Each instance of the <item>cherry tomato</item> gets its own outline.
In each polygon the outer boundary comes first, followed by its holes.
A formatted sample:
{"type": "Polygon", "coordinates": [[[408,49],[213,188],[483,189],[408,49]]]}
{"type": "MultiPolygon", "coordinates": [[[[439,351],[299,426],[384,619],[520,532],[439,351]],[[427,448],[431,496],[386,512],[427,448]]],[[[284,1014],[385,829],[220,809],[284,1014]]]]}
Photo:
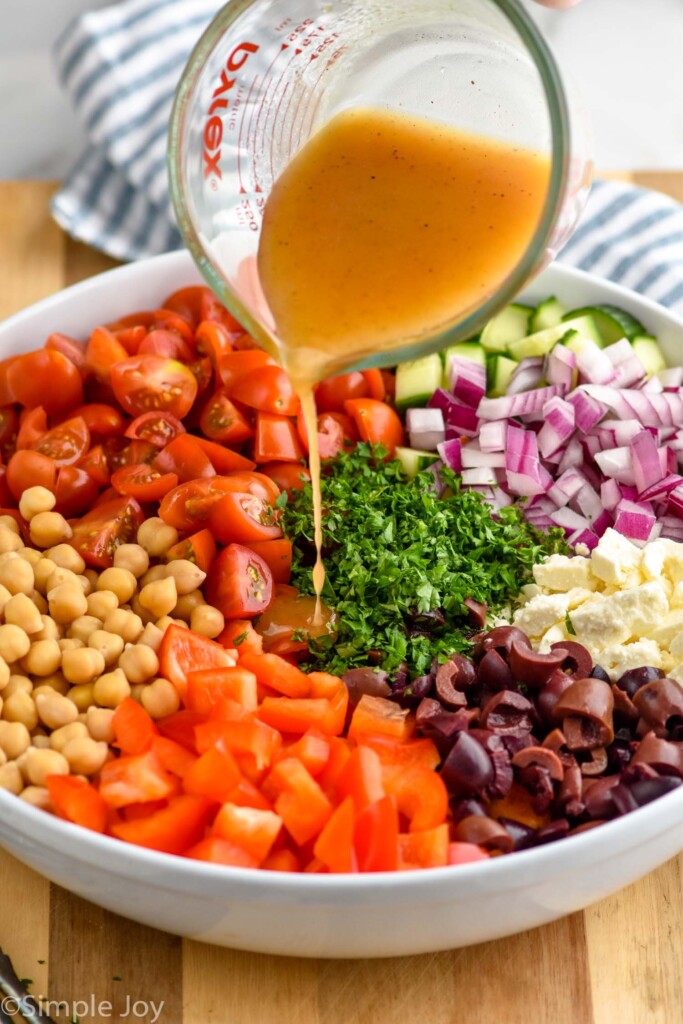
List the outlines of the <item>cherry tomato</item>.
{"type": "Polygon", "coordinates": [[[137,353],[141,344],[147,335],[148,331],[144,325],[138,324],[139,325],[124,327],[112,332],[117,341],[125,348],[128,355],[133,355],[137,353]]]}
{"type": "Polygon", "coordinates": [[[127,444],[123,438],[107,438],[102,446],[106,455],[109,469],[112,473],[123,466],[136,465],[142,463],[150,464],[158,453],[158,449],[144,440],[134,440],[127,444]]]}
{"type": "Polygon", "coordinates": [[[236,337],[234,344],[235,351],[245,351],[260,350],[260,345],[252,336],[245,332],[236,337]]]}
{"type": "Polygon", "coordinates": [[[85,344],[65,335],[58,333],[52,333],[48,337],[45,343],[45,348],[54,350],[59,352],[72,362],[81,372],[85,366],[85,344]]]}
{"type": "Polygon", "coordinates": [[[51,458],[59,466],[71,465],[77,462],[87,451],[90,445],[90,433],[83,417],[77,416],[54,427],[30,445],[36,451],[51,458]]]}
{"type": "Polygon", "coordinates": [[[209,528],[218,542],[222,544],[236,543],[247,544],[254,541],[274,540],[282,536],[282,532],[277,522],[272,506],[253,494],[241,492],[232,492],[224,495],[212,506],[209,517],[209,528]]]}
{"type": "Polygon", "coordinates": [[[353,418],[362,440],[374,444],[381,443],[387,450],[389,457],[393,456],[396,446],[404,444],[404,435],[403,426],[397,413],[385,403],[372,399],[356,399],[345,402],[346,412],[353,418]]]}
{"type": "Polygon", "coordinates": [[[135,541],[138,529],[144,520],[144,513],[135,498],[120,496],[93,509],[79,520],[72,523],[73,535],[70,543],[82,556],[88,566],[95,568],[106,568],[111,566],[116,549],[122,544],[135,541]]]}
{"type": "Polygon", "coordinates": [[[40,453],[30,450],[16,451],[7,464],[7,484],[13,497],[18,502],[23,491],[32,486],[42,486],[54,493],[57,468],[55,461],[40,453]]]}
{"type": "Polygon", "coordinates": [[[7,481],[7,469],[4,465],[0,465],[0,506],[8,506],[13,504],[15,499],[13,497],[10,491],[7,481]]]}
{"type": "Polygon", "coordinates": [[[163,473],[143,463],[136,465],[126,466],[117,470],[111,477],[111,484],[119,494],[131,496],[141,502],[159,501],[178,484],[178,476],[172,472],[163,473]]]}
{"type": "Polygon", "coordinates": [[[103,325],[111,332],[116,332],[124,329],[131,328],[144,327],[146,331],[152,328],[154,321],[154,312],[150,310],[139,311],[120,317],[117,321],[103,325]]]}
{"type": "Polygon", "coordinates": [[[235,393],[241,403],[249,407],[263,412],[291,416],[296,415],[300,407],[300,402],[292,387],[289,377],[280,367],[267,365],[244,375],[240,379],[235,393]]]}
{"type": "Polygon", "coordinates": [[[161,449],[181,434],[186,433],[186,428],[178,418],[169,413],[153,411],[142,414],[135,418],[128,426],[125,431],[125,437],[136,440],[143,440],[161,449]]]}
{"type": "Polygon", "coordinates": [[[380,401],[385,401],[386,391],[382,371],[378,369],[375,368],[363,371],[363,375],[366,381],[368,388],[368,397],[380,401]]]}
{"type": "Polygon", "coordinates": [[[192,481],[178,486],[162,500],[158,514],[166,522],[182,531],[188,531],[202,527],[208,519],[212,507],[225,493],[242,492],[253,494],[269,504],[274,504],[280,492],[273,481],[259,473],[237,472],[227,475],[192,481]]]}
{"type": "Polygon", "coordinates": [[[224,305],[220,303],[210,288],[205,288],[201,297],[199,321],[213,321],[221,323],[232,332],[239,332],[245,330],[239,322],[224,305]]]}
{"type": "Polygon", "coordinates": [[[266,353],[259,349],[243,351],[235,351],[224,354],[219,361],[218,372],[227,394],[230,398],[235,391],[240,380],[253,371],[262,369],[267,366],[276,366],[275,361],[266,353]]]}
{"type": "MultiPolygon", "coordinates": [[[[348,451],[353,450],[359,438],[358,432],[352,419],[343,413],[321,413],[317,419],[319,455],[323,459],[335,457],[341,450],[348,451]]],[[[297,428],[299,436],[306,451],[309,451],[308,439],[305,422],[301,414],[297,421],[297,428]]]]}
{"type": "Polygon", "coordinates": [[[221,611],[226,618],[251,618],[265,611],[271,601],[273,590],[272,573],[264,560],[244,546],[237,544],[231,544],[223,550],[214,563],[206,580],[206,592],[207,600],[221,611]]]}
{"type": "Polygon", "coordinates": [[[359,371],[351,371],[351,372],[334,376],[321,381],[318,385],[315,392],[316,406],[319,412],[343,412],[345,400],[368,397],[369,393],[368,383],[363,373],[359,371]]]}
{"type": "Polygon", "coordinates": [[[163,301],[163,308],[177,313],[194,326],[199,322],[202,292],[210,290],[204,286],[199,285],[182,288],[176,291],[163,301]]]}
{"type": "Polygon", "coordinates": [[[197,394],[197,383],[191,371],[178,361],[151,354],[128,357],[119,362],[111,369],[111,381],[117,399],[126,412],[134,417],[151,410],[169,412],[181,419],[189,412],[197,394]]]}
{"type": "Polygon", "coordinates": [[[83,418],[90,432],[101,437],[120,436],[124,431],[124,419],[119,410],[111,405],[102,403],[87,403],[73,410],[71,416],[83,418]]]}
{"type": "Polygon", "coordinates": [[[19,427],[19,418],[13,406],[7,406],[0,409],[0,448],[10,445],[16,440],[19,427]]]}
{"type": "Polygon", "coordinates": [[[293,421],[287,417],[263,412],[258,412],[256,422],[256,432],[254,442],[254,460],[258,463],[269,462],[273,460],[299,462],[304,459],[304,453],[293,421]]]}
{"type": "Polygon", "coordinates": [[[185,559],[195,564],[207,574],[216,557],[217,549],[213,535],[209,529],[203,529],[180,541],[166,552],[166,557],[168,561],[175,559],[185,559]]]}
{"type": "Polygon", "coordinates": [[[271,570],[275,584],[288,584],[291,576],[292,554],[292,542],[284,538],[277,538],[270,540],[249,542],[249,547],[264,560],[271,570]]]}
{"type": "Polygon", "coordinates": [[[41,405],[31,410],[23,410],[19,419],[19,427],[16,440],[16,446],[17,450],[30,448],[48,431],[47,418],[44,408],[41,405]]]}
{"type": "Polygon", "coordinates": [[[9,379],[11,367],[22,357],[19,356],[12,356],[0,361],[0,405],[3,406],[11,405],[17,401],[13,388],[10,387],[9,379]]]}
{"type": "Polygon", "coordinates": [[[210,359],[206,357],[195,360],[188,364],[188,367],[194,377],[197,384],[198,392],[198,396],[203,396],[206,391],[211,387],[213,380],[213,371],[210,359]]]}
{"type": "Polygon", "coordinates": [[[126,348],[118,341],[112,331],[104,327],[95,327],[85,348],[85,363],[86,369],[93,373],[100,381],[109,382],[112,368],[119,362],[126,359],[128,355],[126,348]]]}
{"type": "Polygon", "coordinates": [[[196,329],[195,336],[198,351],[209,358],[213,367],[217,369],[221,356],[233,350],[233,341],[236,336],[220,323],[206,320],[200,323],[196,329]]]}
{"type": "Polygon", "coordinates": [[[77,465],[88,474],[98,487],[103,488],[109,485],[111,476],[105,451],[102,445],[97,445],[90,448],[88,452],[80,459],[77,465]]]}
{"type": "Polygon", "coordinates": [[[280,489],[274,481],[260,472],[233,472],[227,475],[226,479],[229,483],[229,490],[249,493],[261,498],[269,504],[274,505],[280,493],[280,489]]]}
{"type": "Polygon", "coordinates": [[[222,388],[209,398],[202,411],[200,418],[200,427],[203,433],[211,440],[231,445],[238,444],[253,436],[253,431],[244,415],[228,397],[222,388]]]}
{"type": "Polygon", "coordinates": [[[395,401],[396,381],[395,373],[382,369],[381,372],[385,393],[384,401],[388,402],[389,404],[393,405],[395,401]]]}
{"type": "Polygon", "coordinates": [[[222,445],[194,435],[193,439],[212,462],[217,474],[226,474],[235,471],[249,471],[254,469],[256,464],[242,455],[222,445]]]}
{"type": "Polygon", "coordinates": [[[153,321],[155,328],[174,332],[182,338],[194,349],[194,344],[193,327],[191,323],[177,312],[162,308],[153,311],[153,321]]]}
{"type": "Polygon", "coordinates": [[[54,509],[66,518],[70,518],[81,515],[91,508],[99,493],[99,486],[82,466],[71,465],[63,466],[58,470],[55,491],[56,504],[54,509]]]}
{"type": "Polygon", "coordinates": [[[42,405],[48,415],[59,415],[81,404],[83,400],[83,387],[81,375],[75,365],[60,352],[50,349],[42,349],[19,356],[9,367],[7,373],[8,386],[14,393],[14,400],[28,408],[32,408],[42,405]]]}
{"type": "Polygon", "coordinates": [[[212,463],[192,435],[185,433],[175,438],[157,454],[152,464],[156,471],[167,474],[171,473],[177,476],[176,483],[183,483],[202,478],[214,477],[216,473],[212,463]]]}
{"type": "Polygon", "coordinates": [[[311,479],[309,470],[303,465],[291,462],[283,462],[273,461],[260,467],[261,472],[275,481],[279,488],[291,495],[292,491],[301,490],[311,479]]]}
{"type": "Polygon", "coordinates": [[[155,329],[146,334],[139,346],[137,351],[141,354],[153,354],[186,362],[192,361],[193,351],[184,338],[174,331],[170,330],[155,329]]]}

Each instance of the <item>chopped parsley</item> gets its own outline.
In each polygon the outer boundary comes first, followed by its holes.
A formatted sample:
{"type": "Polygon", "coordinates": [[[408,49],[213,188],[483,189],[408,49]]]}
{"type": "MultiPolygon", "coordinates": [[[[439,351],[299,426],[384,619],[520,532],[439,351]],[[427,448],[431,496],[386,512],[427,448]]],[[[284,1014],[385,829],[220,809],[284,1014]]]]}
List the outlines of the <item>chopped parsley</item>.
{"type": "MultiPolygon", "coordinates": [[[[408,482],[398,461],[383,461],[382,450],[360,443],[353,453],[343,453],[325,466],[322,484],[323,509],[323,551],[326,573],[323,601],[337,612],[337,636],[310,641],[311,667],[341,674],[349,667],[367,665],[368,651],[380,651],[383,668],[390,672],[406,661],[412,676],[426,672],[434,656],[444,659],[454,652],[465,651],[472,631],[467,624],[468,611],[462,602],[469,597],[498,611],[532,578],[531,567],[549,554],[567,551],[560,529],[543,534],[528,524],[514,505],[498,512],[496,518],[478,493],[461,488],[460,477],[448,470],[442,471],[450,490],[440,500],[430,488],[434,477],[427,471],[408,482]]],[[[303,593],[313,594],[312,571],[314,556],[311,487],[309,483],[289,500],[283,511],[283,530],[293,543],[292,583],[303,593]]]]}

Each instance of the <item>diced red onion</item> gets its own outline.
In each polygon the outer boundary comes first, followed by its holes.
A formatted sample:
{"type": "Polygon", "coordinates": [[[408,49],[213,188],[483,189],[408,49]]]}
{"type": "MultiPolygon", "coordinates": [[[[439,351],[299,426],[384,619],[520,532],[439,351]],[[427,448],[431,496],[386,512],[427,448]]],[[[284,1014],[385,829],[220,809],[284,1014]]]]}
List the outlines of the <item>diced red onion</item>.
{"type": "Polygon", "coordinates": [[[463,446],[460,438],[454,438],[442,442],[436,447],[442,463],[452,470],[459,473],[462,469],[462,452],[463,446]]]}
{"type": "Polygon", "coordinates": [[[597,436],[589,435],[580,440],[585,453],[588,458],[594,457],[597,453],[601,451],[602,447],[600,439],[597,436]]]}
{"type": "Polygon", "coordinates": [[[462,435],[472,437],[476,436],[478,432],[479,420],[476,410],[459,402],[454,400],[447,413],[447,424],[455,428],[462,435]]]}
{"type": "Polygon", "coordinates": [[[515,395],[496,398],[483,398],[479,404],[477,411],[479,417],[486,420],[497,420],[520,416],[535,412],[541,412],[546,402],[559,393],[558,387],[553,385],[515,395]]]}
{"type": "Polygon", "coordinates": [[[430,489],[435,493],[437,497],[441,497],[446,489],[446,485],[441,476],[441,471],[444,467],[443,461],[437,460],[426,468],[425,472],[429,473],[433,476],[434,480],[433,484],[430,484],[430,489]]]}
{"type": "Polygon", "coordinates": [[[592,524],[593,532],[600,538],[613,524],[613,518],[609,511],[603,508],[603,511],[594,519],[592,524]]]}
{"type": "Polygon", "coordinates": [[[624,397],[623,393],[617,389],[608,386],[594,385],[583,385],[567,396],[567,401],[572,401],[573,397],[578,394],[586,395],[614,411],[617,417],[621,419],[633,418],[633,410],[624,397]]]}
{"type": "Polygon", "coordinates": [[[600,496],[603,507],[609,511],[613,511],[617,506],[623,495],[621,486],[615,478],[608,478],[601,483],[600,492],[600,496]]]}
{"type": "Polygon", "coordinates": [[[463,486],[496,486],[498,482],[494,469],[486,467],[463,469],[461,474],[463,486]]]}
{"type": "Polygon", "coordinates": [[[647,393],[661,393],[664,391],[664,387],[658,377],[653,375],[645,380],[640,387],[641,390],[647,393]]]}
{"type": "Polygon", "coordinates": [[[563,457],[558,466],[558,472],[563,473],[569,468],[583,466],[584,458],[582,447],[578,438],[573,437],[568,443],[563,455],[563,457]]]}
{"type": "Polygon", "coordinates": [[[478,492],[495,510],[499,510],[512,504],[514,500],[511,496],[507,495],[500,487],[474,487],[472,489],[478,492]]]}
{"type": "Polygon", "coordinates": [[[656,442],[650,433],[642,429],[633,439],[630,444],[632,459],[634,482],[639,494],[662,479],[663,474],[656,442]]]}
{"type": "Polygon", "coordinates": [[[574,406],[576,427],[587,435],[605,416],[606,408],[604,404],[582,389],[577,389],[567,396],[567,401],[574,406]]]}
{"type": "Polygon", "coordinates": [[[548,492],[548,497],[559,507],[567,505],[576,495],[586,483],[586,478],[582,471],[574,466],[561,473],[548,492]]]}
{"type": "Polygon", "coordinates": [[[683,487],[678,487],[668,494],[667,512],[671,515],[683,521],[683,487]]]}
{"type": "Polygon", "coordinates": [[[636,503],[623,499],[617,507],[614,528],[618,532],[635,542],[648,542],[656,521],[656,517],[650,504],[636,503]]]}
{"type": "Polygon", "coordinates": [[[407,410],[406,417],[406,424],[410,439],[411,447],[428,451],[435,451],[438,445],[445,440],[445,424],[442,411],[437,408],[412,408],[407,410]]]}
{"type": "Polygon", "coordinates": [[[584,383],[602,385],[611,382],[615,377],[615,368],[603,349],[599,348],[593,341],[587,343],[581,352],[577,353],[577,368],[579,372],[579,379],[584,383]]]}
{"type": "Polygon", "coordinates": [[[612,447],[628,446],[635,436],[644,429],[641,423],[635,419],[619,420],[621,419],[607,419],[602,421],[601,428],[610,431],[614,438],[614,443],[612,447]]]}
{"type": "Polygon", "coordinates": [[[505,452],[484,452],[468,444],[462,447],[461,460],[463,469],[488,467],[493,468],[505,468],[505,452]]]}
{"type": "Polygon", "coordinates": [[[599,494],[590,484],[586,483],[579,491],[572,500],[571,507],[584,516],[590,521],[594,521],[600,516],[604,509],[599,494]]]}
{"type": "Polygon", "coordinates": [[[683,477],[676,473],[671,473],[650,486],[638,494],[638,501],[651,501],[665,496],[683,484],[683,477]]]}
{"type": "Polygon", "coordinates": [[[590,523],[588,519],[567,507],[564,507],[557,510],[552,517],[555,524],[563,528],[567,533],[571,533],[576,530],[586,529],[590,529],[590,523]]]}
{"type": "Polygon", "coordinates": [[[451,391],[456,399],[466,405],[475,409],[486,392],[486,370],[484,366],[471,360],[455,357],[449,363],[449,379],[451,391]]]}
{"type": "Polygon", "coordinates": [[[507,396],[519,394],[538,387],[543,380],[544,368],[544,357],[528,357],[521,360],[512,373],[506,392],[507,396]]]}
{"type": "Polygon", "coordinates": [[[683,387],[683,365],[671,368],[665,368],[661,370],[655,375],[664,388],[679,388],[683,387]]]}
{"type": "Polygon", "coordinates": [[[504,452],[506,447],[507,427],[507,422],[503,420],[498,421],[486,421],[482,423],[479,432],[479,441],[480,447],[483,452],[504,452]]]}
{"type": "Polygon", "coordinates": [[[599,538],[597,534],[589,528],[583,528],[576,530],[567,537],[567,542],[570,547],[575,547],[581,543],[591,550],[595,548],[599,542],[599,538]]]}
{"type": "Polygon", "coordinates": [[[545,376],[549,384],[553,384],[570,391],[576,384],[577,372],[576,368],[577,362],[575,353],[561,344],[556,344],[546,358],[545,369],[545,376]]]}
{"type": "Polygon", "coordinates": [[[538,435],[538,447],[542,456],[546,457],[561,448],[574,432],[575,426],[575,408],[559,396],[554,396],[543,407],[544,423],[538,435]]]}
{"type": "Polygon", "coordinates": [[[634,484],[635,480],[632,464],[630,448],[626,447],[619,447],[609,450],[596,453],[595,460],[604,476],[614,478],[621,483],[634,484]]]}

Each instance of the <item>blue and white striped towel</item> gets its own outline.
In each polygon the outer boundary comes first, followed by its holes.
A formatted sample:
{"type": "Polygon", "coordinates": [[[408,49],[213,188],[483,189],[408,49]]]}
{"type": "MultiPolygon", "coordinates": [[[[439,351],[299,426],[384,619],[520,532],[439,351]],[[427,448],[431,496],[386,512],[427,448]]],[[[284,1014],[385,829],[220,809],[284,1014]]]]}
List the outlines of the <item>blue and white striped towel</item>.
{"type": "MultiPolygon", "coordinates": [[[[52,202],[53,214],[61,226],[73,236],[122,260],[133,260],[182,246],[168,197],[165,156],[167,128],[174,91],[191,48],[224,0],[123,0],[113,6],[84,15],[66,29],[57,44],[55,54],[59,77],[87,131],[91,147],[52,202]]],[[[581,223],[559,260],[623,284],[683,313],[683,207],[664,195],[618,182],[596,182],[581,223]]]]}

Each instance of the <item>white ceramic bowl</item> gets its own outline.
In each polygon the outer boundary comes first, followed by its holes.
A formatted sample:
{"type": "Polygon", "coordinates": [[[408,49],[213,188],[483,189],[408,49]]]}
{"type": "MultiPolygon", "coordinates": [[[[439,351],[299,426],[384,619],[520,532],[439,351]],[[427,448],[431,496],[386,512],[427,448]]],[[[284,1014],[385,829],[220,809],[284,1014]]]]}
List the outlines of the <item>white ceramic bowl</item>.
{"type": "MultiPolygon", "coordinates": [[[[207,942],[261,952],[317,957],[374,957],[404,955],[457,947],[500,937],[536,926],[580,909],[630,883],[683,850],[683,787],[627,816],[558,843],[472,865],[410,872],[355,876],[294,875],[210,866],[138,848],[66,823],[0,790],[0,843],[16,857],[56,883],[101,906],[145,924],[207,942]]],[[[92,326],[137,308],[152,308],[176,288],[201,280],[187,252],[162,256],[108,272],[58,294],[9,319],[0,329],[0,356],[36,348],[52,330],[83,337],[92,326]]],[[[616,286],[555,265],[544,272],[521,297],[532,302],[553,293],[569,308],[607,301],[626,307],[657,335],[672,364],[683,359],[683,323],[658,306],[616,286]]]]}

